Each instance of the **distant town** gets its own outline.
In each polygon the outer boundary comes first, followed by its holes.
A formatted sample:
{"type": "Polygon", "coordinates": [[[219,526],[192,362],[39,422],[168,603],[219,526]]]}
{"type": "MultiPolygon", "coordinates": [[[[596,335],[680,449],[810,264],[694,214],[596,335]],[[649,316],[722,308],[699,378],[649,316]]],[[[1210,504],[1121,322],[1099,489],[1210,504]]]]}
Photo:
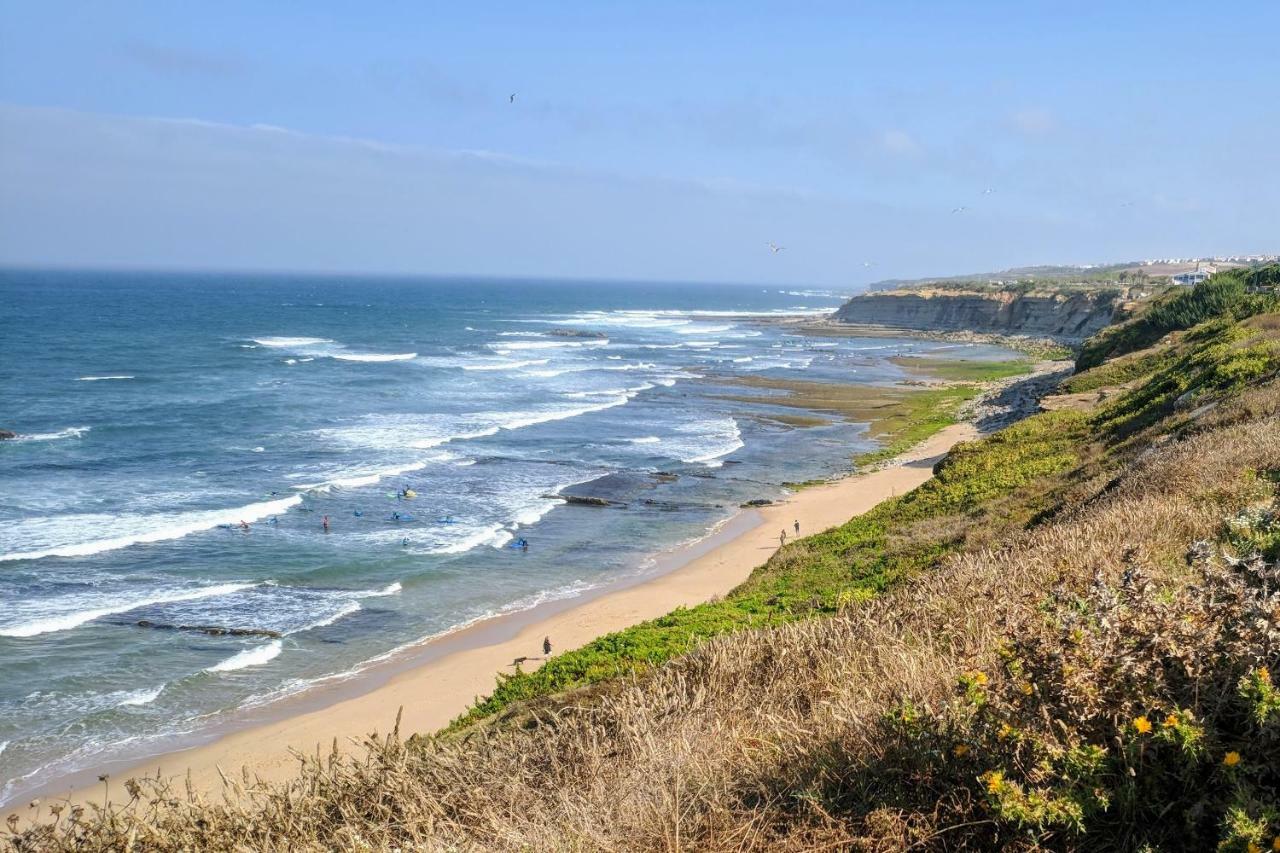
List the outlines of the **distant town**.
{"type": "Polygon", "coordinates": [[[912,280],[894,279],[877,282],[869,286],[868,290],[877,291],[920,286],[963,286],[1010,287],[1049,283],[1060,285],[1078,284],[1083,287],[1122,286],[1152,287],[1167,286],[1194,286],[1220,271],[1236,268],[1267,265],[1280,261],[1280,254],[1262,254],[1177,258],[1160,258],[1105,264],[1073,264],[1020,267],[997,272],[912,280]]]}

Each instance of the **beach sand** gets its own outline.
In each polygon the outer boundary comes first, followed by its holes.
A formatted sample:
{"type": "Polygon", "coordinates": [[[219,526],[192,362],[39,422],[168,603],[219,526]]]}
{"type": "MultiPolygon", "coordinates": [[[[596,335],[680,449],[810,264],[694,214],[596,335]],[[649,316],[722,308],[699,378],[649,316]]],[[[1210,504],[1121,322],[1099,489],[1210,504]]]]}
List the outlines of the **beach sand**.
{"type": "MultiPolygon", "coordinates": [[[[113,800],[124,796],[122,782],[130,776],[189,776],[197,792],[218,795],[222,787],[219,769],[238,779],[242,766],[265,780],[283,780],[294,774],[298,764],[289,749],[314,754],[318,747],[327,753],[334,739],[352,749],[351,739],[391,731],[398,711],[403,708],[401,734],[437,731],[493,688],[497,672],[510,672],[513,659],[526,656],[525,670],[540,665],[543,637],[550,637],[555,653],[576,648],[602,635],[729,592],[777,549],[779,532],[800,520],[802,536],[833,527],[889,498],[910,491],[930,478],[932,466],[955,443],[977,437],[973,424],[961,423],[944,429],[885,468],[801,490],[782,503],[744,512],[707,540],[668,555],[665,565],[674,569],[631,585],[510,617],[499,617],[426,643],[409,656],[411,663],[326,694],[322,687],[291,708],[282,702],[284,717],[232,731],[209,744],[148,759],[123,769],[110,768],[113,800]]],[[[90,784],[96,773],[71,778],[44,792],[45,801],[104,802],[104,785],[90,784]]]]}

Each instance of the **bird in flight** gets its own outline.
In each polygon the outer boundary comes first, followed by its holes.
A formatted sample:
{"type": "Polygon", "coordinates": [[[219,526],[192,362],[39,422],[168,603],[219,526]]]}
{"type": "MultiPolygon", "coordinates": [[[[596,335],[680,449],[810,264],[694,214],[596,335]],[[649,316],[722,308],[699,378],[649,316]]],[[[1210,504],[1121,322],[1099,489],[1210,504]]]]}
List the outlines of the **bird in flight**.
{"type": "Polygon", "coordinates": [[[770,250],[775,255],[786,248],[785,246],[780,246],[772,242],[768,242],[767,245],[770,250]]]}
{"type": "Polygon", "coordinates": [[[996,191],[992,188],[987,188],[983,190],[982,194],[985,195],[993,194],[996,191]]]}
{"type": "Polygon", "coordinates": [[[953,214],[961,213],[967,210],[969,208],[966,206],[960,206],[955,208],[950,212],[953,214]]]}
{"type": "Polygon", "coordinates": [[[509,103],[514,103],[517,93],[512,92],[509,96],[509,103]]]}
{"type": "Polygon", "coordinates": [[[864,261],[862,264],[863,267],[868,268],[875,266],[875,262],[868,261],[864,261]]]}

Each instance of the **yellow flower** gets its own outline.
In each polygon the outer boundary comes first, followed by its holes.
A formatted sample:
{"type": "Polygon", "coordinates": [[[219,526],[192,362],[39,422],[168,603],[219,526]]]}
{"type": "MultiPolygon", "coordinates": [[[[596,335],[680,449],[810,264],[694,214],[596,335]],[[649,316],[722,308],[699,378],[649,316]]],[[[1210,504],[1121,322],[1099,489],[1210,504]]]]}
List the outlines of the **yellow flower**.
{"type": "Polygon", "coordinates": [[[1003,784],[1003,773],[1000,771],[990,771],[984,775],[987,789],[989,793],[994,794],[999,793],[1003,784]]]}
{"type": "Polygon", "coordinates": [[[1272,845],[1272,851],[1280,851],[1280,836],[1276,836],[1273,840],[1272,845]]]}
{"type": "Polygon", "coordinates": [[[1006,739],[1013,735],[1015,730],[1009,723],[1003,723],[998,733],[998,737],[1001,739],[1006,739]]]}
{"type": "Polygon", "coordinates": [[[1140,734],[1146,734],[1150,732],[1152,728],[1152,725],[1146,716],[1139,716],[1133,719],[1132,724],[1135,730],[1140,734]]]}
{"type": "Polygon", "coordinates": [[[984,672],[978,671],[971,674],[970,679],[975,685],[984,686],[988,683],[988,677],[984,672]]]}
{"type": "Polygon", "coordinates": [[[1032,684],[1029,682],[1022,682],[1020,686],[1021,692],[1025,695],[1031,695],[1034,689],[1032,684]]]}
{"type": "Polygon", "coordinates": [[[1240,762],[1241,758],[1240,754],[1236,751],[1230,751],[1225,754],[1222,762],[1225,766],[1232,767],[1236,766],[1240,762]]]}
{"type": "Polygon", "coordinates": [[[1256,842],[1250,841],[1247,845],[1247,853],[1262,853],[1260,846],[1256,842]]]}
{"type": "Polygon", "coordinates": [[[1180,720],[1176,714],[1172,714],[1167,715],[1162,724],[1164,728],[1174,728],[1179,724],[1180,720]]]}
{"type": "Polygon", "coordinates": [[[1269,668],[1265,665],[1258,668],[1257,673],[1259,679],[1264,682],[1270,682],[1270,677],[1269,668]]]}
{"type": "Polygon", "coordinates": [[[954,756],[959,757],[963,757],[969,753],[970,747],[966,744],[961,743],[955,745],[952,751],[954,756]]]}

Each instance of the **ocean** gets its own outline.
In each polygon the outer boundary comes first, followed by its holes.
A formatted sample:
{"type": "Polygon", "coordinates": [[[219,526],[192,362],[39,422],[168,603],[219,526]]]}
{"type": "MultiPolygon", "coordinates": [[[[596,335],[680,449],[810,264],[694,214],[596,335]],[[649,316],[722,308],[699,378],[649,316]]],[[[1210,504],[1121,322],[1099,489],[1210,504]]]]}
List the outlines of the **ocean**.
{"type": "Polygon", "coordinates": [[[518,611],[652,573],[657,554],[708,535],[749,499],[780,497],[784,484],[846,471],[852,454],[875,448],[862,424],[834,423],[797,430],[769,416],[794,410],[739,400],[742,376],[878,383],[904,378],[886,357],[901,352],[1001,358],[1012,354],[993,347],[897,339],[805,337],[778,319],[833,310],[843,295],[826,290],[610,282],[0,270],[0,427],[18,432],[0,451],[0,804],[53,780],[110,760],[189,745],[246,713],[314,687],[346,680],[414,645],[493,615],[518,611]],[[565,494],[607,498],[611,507],[565,505],[565,494]]]}

